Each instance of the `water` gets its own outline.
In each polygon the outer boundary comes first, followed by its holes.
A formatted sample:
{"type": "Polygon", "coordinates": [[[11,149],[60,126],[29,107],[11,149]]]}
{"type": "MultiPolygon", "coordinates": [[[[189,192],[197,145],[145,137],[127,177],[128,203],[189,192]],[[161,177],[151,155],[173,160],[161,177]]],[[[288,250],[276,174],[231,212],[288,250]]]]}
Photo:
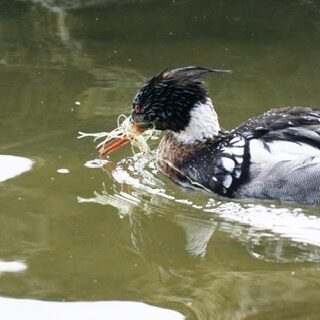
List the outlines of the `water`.
{"type": "Polygon", "coordinates": [[[234,70],[232,75],[212,75],[206,79],[222,124],[227,130],[253,115],[275,106],[292,105],[320,106],[319,78],[320,68],[320,5],[315,1],[269,1],[268,5],[260,1],[248,1],[241,4],[236,1],[58,1],[17,1],[1,0],[0,5],[0,108],[1,112],[0,181],[0,296],[18,298],[57,301],[137,301],[177,311],[189,319],[319,319],[320,279],[320,217],[318,208],[270,201],[230,201],[205,193],[186,190],[176,185],[157,172],[153,158],[133,155],[129,146],[102,163],[98,158],[92,139],[77,140],[78,131],[93,132],[113,129],[119,114],[129,112],[132,97],[145,79],[165,68],[193,64],[234,70]]]}

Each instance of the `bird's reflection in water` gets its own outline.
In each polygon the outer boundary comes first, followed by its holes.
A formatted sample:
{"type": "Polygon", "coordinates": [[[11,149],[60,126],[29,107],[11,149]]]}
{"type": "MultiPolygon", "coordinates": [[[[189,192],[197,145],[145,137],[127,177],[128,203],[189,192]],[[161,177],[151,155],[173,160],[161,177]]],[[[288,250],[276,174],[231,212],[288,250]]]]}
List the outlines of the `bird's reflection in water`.
{"type": "Polygon", "coordinates": [[[167,180],[163,180],[157,170],[152,156],[142,156],[138,154],[131,157],[126,158],[117,163],[107,160],[94,160],[87,163],[89,168],[102,168],[109,175],[110,179],[103,187],[101,192],[95,192],[93,197],[89,198],[78,197],[79,202],[93,202],[117,208],[120,217],[128,217],[131,227],[131,238],[136,249],[145,256],[166,263],[173,263],[182,259],[192,259],[205,257],[208,246],[215,247],[215,232],[219,231],[219,240],[221,236],[241,244],[252,257],[259,260],[277,262],[320,261],[320,217],[314,214],[314,208],[299,208],[268,203],[253,204],[249,202],[234,202],[212,197],[205,193],[198,191],[194,192],[179,187],[167,180]]]}
{"type": "MultiPolygon", "coordinates": [[[[317,286],[313,278],[308,278],[315,268],[314,262],[320,261],[319,239],[313,233],[320,230],[320,219],[307,210],[266,204],[253,205],[249,203],[233,202],[211,197],[207,194],[183,189],[162,178],[157,172],[152,158],[145,159],[134,156],[116,163],[98,160],[90,162],[90,167],[102,167],[110,176],[101,191],[88,198],[78,197],[79,203],[93,202],[102,205],[110,205],[117,208],[119,217],[130,220],[130,229],[133,246],[148,264],[158,278],[151,281],[142,280],[145,288],[141,288],[141,277],[130,285],[140,287],[150,303],[162,305],[164,301],[192,319],[208,319],[213,313],[217,315],[217,319],[249,319],[253,316],[263,319],[265,315],[276,310],[281,319],[286,317],[282,302],[294,304],[297,295],[303,291],[304,295],[301,301],[306,304],[316,294],[317,286]],[[298,262],[304,262],[300,268],[298,262]]],[[[288,308],[293,315],[300,312],[299,305],[288,308]]]]}

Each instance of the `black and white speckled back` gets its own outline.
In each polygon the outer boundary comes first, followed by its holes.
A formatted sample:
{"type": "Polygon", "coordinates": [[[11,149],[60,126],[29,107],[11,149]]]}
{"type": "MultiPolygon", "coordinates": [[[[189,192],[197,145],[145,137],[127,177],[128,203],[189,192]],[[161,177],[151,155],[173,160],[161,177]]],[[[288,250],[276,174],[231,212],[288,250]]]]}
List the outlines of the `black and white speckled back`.
{"type": "Polygon", "coordinates": [[[159,165],[162,171],[179,183],[212,191],[220,195],[237,198],[247,198],[276,199],[284,201],[295,201],[308,204],[320,204],[320,109],[294,107],[273,110],[250,120],[241,126],[230,132],[220,132],[218,136],[208,140],[192,144],[182,144],[175,140],[171,134],[167,135],[159,146],[158,159],[159,163],[167,161],[167,167],[159,165]]]}

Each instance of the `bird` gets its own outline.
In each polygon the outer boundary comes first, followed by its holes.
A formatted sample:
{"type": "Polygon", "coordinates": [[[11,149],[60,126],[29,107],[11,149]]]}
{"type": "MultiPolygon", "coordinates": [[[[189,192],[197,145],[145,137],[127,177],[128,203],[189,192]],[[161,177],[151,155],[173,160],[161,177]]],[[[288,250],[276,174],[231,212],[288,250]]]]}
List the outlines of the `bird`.
{"type": "MultiPolygon", "coordinates": [[[[156,160],[158,168],[162,173],[181,186],[196,189],[201,189],[219,196],[234,199],[264,199],[313,205],[320,204],[320,108],[295,106],[276,108],[251,118],[232,130],[225,130],[220,127],[219,120],[203,78],[207,74],[217,72],[229,73],[232,71],[194,66],[187,66],[174,69],[166,69],[149,79],[137,93],[133,100],[130,121],[132,128],[139,134],[150,129],[162,130],[164,134],[156,150],[156,160]]],[[[113,138],[107,143],[100,144],[98,149],[101,155],[109,154],[132,139],[129,135],[115,142],[113,138]]]]}

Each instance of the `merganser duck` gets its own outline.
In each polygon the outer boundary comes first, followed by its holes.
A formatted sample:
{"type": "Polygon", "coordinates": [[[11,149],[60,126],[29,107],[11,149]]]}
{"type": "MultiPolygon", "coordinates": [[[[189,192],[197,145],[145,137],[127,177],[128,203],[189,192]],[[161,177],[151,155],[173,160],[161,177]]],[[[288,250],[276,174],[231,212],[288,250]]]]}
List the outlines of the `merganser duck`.
{"type": "MultiPolygon", "coordinates": [[[[177,183],[187,187],[200,188],[228,198],[248,198],[271,199],[283,201],[293,201],[306,204],[320,204],[320,108],[288,107],[271,110],[261,115],[252,118],[231,131],[226,131],[221,128],[212,102],[200,77],[211,72],[230,72],[226,70],[220,70],[194,66],[181,68],[163,71],[146,82],[138,92],[133,101],[133,108],[130,121],[137,132],[141,132],[151,128],[166,131],[157,149],[157,163],[160,171],[177,183]]],[[[99,146],[100,153],[105,155],[131,140],[129,136],[117,142],[111,141],[99,146]]]]}

